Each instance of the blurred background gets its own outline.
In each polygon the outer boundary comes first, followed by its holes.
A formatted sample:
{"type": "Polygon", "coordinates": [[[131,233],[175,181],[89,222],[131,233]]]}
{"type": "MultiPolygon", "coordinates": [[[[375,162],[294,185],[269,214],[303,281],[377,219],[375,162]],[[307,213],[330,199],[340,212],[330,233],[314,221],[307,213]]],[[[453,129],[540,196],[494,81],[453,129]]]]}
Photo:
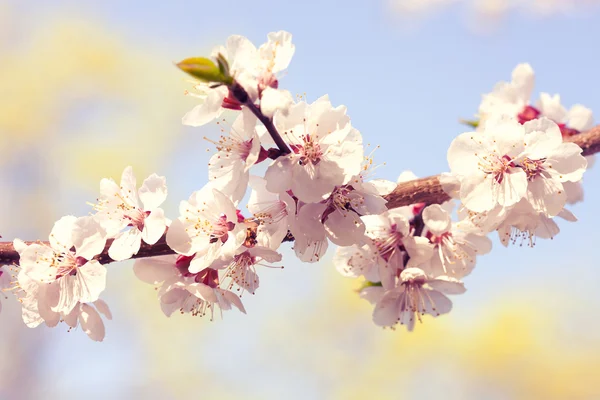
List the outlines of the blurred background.
{"type": "MultiPolygon", "coordinates": [[[[599,33],[597,1],[406,0],[269,2],[265,0],[243,1],[100,2],[4,0],[0,4],[0,233],[4,239],[45,239],[55,221],[65,214],[87,215],[102,177],[119,178],[124,166],[133,165],[139,182],[153,171],[166,176],[170,191],[165,211],[174,219],[179,201],[207,182],[208,144],[202,137],[218,137],[218,127],[184,128],[179,120],[197,101],[183,94],[191,85],[172,63],[187,57],[204,55],[234,32],[248,36],[258,46],[270,31],[284,29],[293,33],[297,51],[281,86],[314,100],[327,92],[334,105],[345,104],[356,127],[372,145],[381,145],[374,158],[382,164],[377,177],[393,180],[407,168],[422,177],[447,170],[446,151],[453,138],[464,130],[457,119],[475,114],[481,97],[499,80],[509,80],[514,65],[529,61],[536,71],[536,91],[559,92],[565,105],[580,103],[599,111],[597,40],[599,33]]],[[[255,296],[244,298],[248,315],[232,312],[215,321],[178,315],[168,319],[160,311],[154,288],[135,279],[130,263],[111,264],[105,298],[113,312],[104,343],[91,342],[82,331],[67,332],[66,327],[28,329],[22,324],[17,301],[9,296],[0,315],[0,399],[184,399],[188,398],[309,399],[600,399],[600,306],[598,257],[593,249],[597,241],[600,172],[595,167],[585,177],[586,201],[572,209],[581,221],[561,225],[562,233],[552,241],[538,241],[534,249],[516,246],[504,249],[494,237],[494,252],[479,259],[478,268],[466,280],[467,294],[455,297],[453,313],[436,319],[428,318],[411,333],[378,329],[371,321],[371,307],[356,296],[359,281],[340,277],[331,264],[331,252],[319,264],[299,264],[287,247],[284,251],[285,270],[261,269],[261,287],[255,296]]]]}

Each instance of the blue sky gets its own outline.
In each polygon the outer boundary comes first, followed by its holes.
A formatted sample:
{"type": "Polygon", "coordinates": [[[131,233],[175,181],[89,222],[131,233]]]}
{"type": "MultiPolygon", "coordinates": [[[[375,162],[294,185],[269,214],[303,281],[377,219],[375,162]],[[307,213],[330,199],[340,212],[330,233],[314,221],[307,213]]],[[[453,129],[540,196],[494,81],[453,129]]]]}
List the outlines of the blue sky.
{"type": "MultiPolygon", "coordinates": [[[[111,27],[118,37],[164,57],[156,63],[169,63],[190,56],[202,55],[234,33],[245,35],[259,45],[270,31],[283,29],[292,32],[297,52],[281,85],[294,93],[306,93],[310,101],[328,93],[334,105],[345,104],[354,125],[362,132],[365,142],[382,146],[376,153],[376,162],[387,164],[378,170],[378,177],[394,180],[403,170],[410,169],[421,177],[447,171],[446,151],[453,138],[466,129],[456,122],[475,113],[482,93],[490,91],[498,80],[508,80],[515,64],[528,61],[536,71],[536,91],[559,92],[565,105],[579,103],[600,111],[600,97],[594,90],[598,72],[596,51],[600,29],[596,14],[581,18],[556,17],[541,19],[512,15],[493,33],[478,36],[466,27],[463,11],[456,7],[416,25],[391,14],[384,1],[302,1],[295,2],[251,1],[188,1],[152,2],[111,0],[100,2],[61,1],[48,2],[16,1],[27,24],[34,24],[66,12],[84,21],[99,21],[111,27]]],[[[565,266],[570,267],[571,288],[585,290],[600,276],[593,269],[597,214],[595,206],[600,199],[600,174],[595,168],[586,174],[586,201],[574,209],[581,220],[575,224],[561,224],[563,232],[552,241],[539,241],[535,249],[517,248],[503,249],[496,240],[492,254],[482,258],[474,275],[468,278],[469,293],[457,300],[457,318],[468,319],[480,300],[501,300],[513,291],[526,291],[529,285],[537,287],[560,285],[565,266]]],[[[156,171],[179,180],[170,193],[172,199],[182,199],[203,184],[199,179],[208,160],[202,142],[200,149],[182,141],[163,164],[165,171],[156,171]],[[183,160],[193,160],[199,167],[191,169],[183,160]]],[[[272,305],[274,296],[282,309],[309,295],[311,285],[323,285],[318,274],[311,276],[299,268],[312,268],[292,262],[286,263],[285,278],[277,278],[269,271],[264,284],[279,282],[284,289],[263,291],[261,299],[251,299],[254,311],[272,305]]],[[[123,345],[132,339],[127,331],[129,322],[118,320],[109,323],[108,330],[117,340],[94,347],[104,375],[110,368],[110,356],[121,352],[132,357],[143,357],[143,349],[123,345]]],[[[80,332],[79,338],[69,335],[69,342],[57,347],[57,354],[89,350],[87,338],[80,332]]],[[[243,327],[256,334],[260,320],[249,314],[243,327]]],[[[191,135],[211,135],[215,128],[184,128],[191,135]]],[[[179,80],[171,93],[155,93],[165,101],[181,94],[179,80]]],[[[314,395],[320,389],[316,384],[299,391],[298,396],[314,395]]],[[[77,362],[70,358],[61,357],[59,366],[77,362]]],[[[130,364],[124,363],[119,371],[132,374],[130,364]]],[[[54,337],[65,336],[63,331],[52,333],[54,337]]],[[[177,202],[173,200],[170,211],[175,212],[177,202]]],[[[288,376],[280,385],[294,380],[288,376]]],[[[216,370],[226,368],[217,363],[216,370]]],[[[251,364],[247,359],[239,365],[251,364]]],[[[146,312],[161,312],[157,308],[146,312]]],[[[279,372],[267,369],[276,376],[279,372]]]]}

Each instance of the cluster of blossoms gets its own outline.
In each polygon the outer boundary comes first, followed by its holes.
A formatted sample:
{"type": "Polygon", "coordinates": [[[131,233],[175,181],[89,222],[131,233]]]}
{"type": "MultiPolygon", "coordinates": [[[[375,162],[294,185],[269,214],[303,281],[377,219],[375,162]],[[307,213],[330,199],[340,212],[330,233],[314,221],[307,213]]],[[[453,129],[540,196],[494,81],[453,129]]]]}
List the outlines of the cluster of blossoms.
{"type": "Polygon", "coordinates": [[[105,331],[102,317],[112,318],[107,304],[100,298],[106,287],[106,263],[136,258],[133,270],[139,279],[157,287],[160,308],[168,317],[177,311],[198,316],[219,314],[235,308],[244,313],[243,293],[255,294],[260,285],[259,273],[262,267],[280,267],[282,242],[293,242],[294,253],[303,262],[318,262],[332,243],[338,246],[333,262],[342,275],[366,280],[359,294],[374,305],[373,321],[380,326],[406,325],[410,331],[425,313],[435,316],[451,311],[452,304],[447,296],[465,292],[462,279],[473,271],[477,257],[492,250],[488,234],[497,230],[503,245],[521,238],[533,245],[535,237],[551,238],[559,231],[553,217],[576,220],[565,207],[588,165],[577,144],[563,142],[563,137],[577,134],[592,122],[581,105],[566,113],[556,97],[542,96],[541,106],[528,105],[532,79],[529,66],[518,66],[510,84],[501,84],[483,100],[478,130],[462,134],[453,141],[447,154],[451,171],[441,181],[451,200],[442,204],[416,204],[388,210],[386,197],[399,183],[417,178],[409,172],[403,173],[396,182],[368,178],[373,159],[365,155],[361,133],[353,127],[344,106],[333,106],[326,95],[311,103],[295,99],[279,86],[279,74],[287,68],[295,51],[288,32],[269,33],[267,42],[257,48],[244,37],[233,36],[212,54],[215,59],[188,59],[178,66],[203,81],[194,85],[193,94],[204,101],[183,117],[183,124],[201,126],[221,117],[226,110],[237,114],[229,129],[223,128],[208,168],[208,183],[179,204],[179,215],[171,221],[160,207],[167,197],[166,179],[153,173],[138,187],[131,167],[125,168],[119,185],[111,179],[101,180],[99,197],[90,216],[66,216],[57,221],[47,242],[29,243],[16,239],[13,244],[21,259],[12,283],[0,269],[0,285],[11,286],[22,303],[23,319],[28,326],[67,324],[71,329],[79,326],[93,340],[103,340],[105,331]],[[263,176],[251,174],[252,168],[263,163],[263,176]],[[249,195],[245,212],[239,204],[249,195]]]}

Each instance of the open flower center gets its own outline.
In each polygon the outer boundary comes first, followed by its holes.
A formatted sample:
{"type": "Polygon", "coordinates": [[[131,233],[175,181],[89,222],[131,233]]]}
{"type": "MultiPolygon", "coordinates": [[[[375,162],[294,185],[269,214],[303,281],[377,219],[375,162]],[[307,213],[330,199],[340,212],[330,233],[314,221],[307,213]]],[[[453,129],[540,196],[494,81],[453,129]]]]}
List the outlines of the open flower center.
{"type": "Polygon", "coordinates": [[[509,173],[511,169],[515,166],[510,156],[506,155],[501,157],[493,153],[480,157],[478,168],[486,174],[492,176],[495,181],[499,184],[503,182],[505,174],[509,173]]]}
{"type": "Polygon", "coordinates": [[[307,164],[317,165],[321,160],[323,153],[319,144],[311,134],[306,134],[301,137],[303,144],[293,145],[291,146],[293,151],[300,156],[299,161],[300,165],[309,165],[307,164]]]}
{"type": "Polygon", "coordinates": [[[545,170],[544,165],[545,159],[533,160],[526,157],[522,162],[521,168],[525,171],[528,180],[531,181],[542,174],[545,170]]]}

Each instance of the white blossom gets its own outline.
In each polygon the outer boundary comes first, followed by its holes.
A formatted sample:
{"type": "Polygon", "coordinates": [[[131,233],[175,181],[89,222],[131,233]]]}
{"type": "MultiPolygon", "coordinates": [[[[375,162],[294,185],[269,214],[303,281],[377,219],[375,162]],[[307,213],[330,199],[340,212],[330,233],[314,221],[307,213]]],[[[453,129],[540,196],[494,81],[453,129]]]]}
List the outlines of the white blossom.
{"type": "Polygon", "coordinates": [[[184,255],[195,255],[190,266],[190,271],[196,273],[208,267],[215,261],[219,259],[227,259],[233,256],[246,239],[246,230],[243,221],[239,221],[237,211],[232,201],[224,194],[210,185],[206,185],[202,190],[194,192],[187,201],[182,201],[180,205],[180,217],[173,221],[167,233],[167,244],[178,253],[184,255]]]}
{"type": "Polygon", "coordinates": [[[155,174],[148,176],[138,190],[132,167],[128,165],[123,172],[119,186],[111,179],[102,179],[100,186],[100,196],[95,207],[97,211],[95,217],[106,230],[109,237],[115,237],[109,249],[109,256],[116,261],[128,259],[139,251],[142,240],[148,244],[155,244],[164,233],[168,222],[165,216],[163,209],[159,207],[165,200],[167,196],[166,179],[155,174]]]}
{"type": "Polygon", "coordinates": [[[67,314],[71,312],[77,303],[88,303],[96,301],[106,286],[106,268],[93,258],[103,250],[106,242],[106,233],[99,223],[91,217],[82,217],[66,216],[56,222],[50,235],[50,246],[39,244],[32,244],[23,249],[22,242],[14,245],[20,247],[20,264],[22,272],[38,284],[51,284],[56,296],[48,299],[51,310],[58,313],[67,314]],[[74,246],[75,251],[71,250],[74,246]]]}
{"type": "Polygon", "coordinates": [[[292,152],[276,159],[266,172],[267,189],[274,193],[281,193],[290,190],[299,200],[309,203],[318,202],[328,197],[336,187],[346,184],[355,176],[359,174],[363,157],[362,139],[360,133],[352,127],[344,106],[333,108],[326,95],[311,104],[301,102],[291,107],[288,115],[279,114],[275,116],[276,125],[283,137],[289,144],[292,152]]]}
{"type": "Polygon", "coordinates": [[[465,292],[464,285],[460,281],[447,277],[428,278],[424,271],[418,268],[408,268],[402,271],[398,284],[394,289],[386,291],[378,301],[373,313],[373,321],[380,326],[393,326],[399,323],[406,326],[409,331],[413,331],[416,319],[422,322],[422,315],[429,314],[435,317],[449,312],[453,306],[446,294],[461,294],[465,292]]]}
{"type": "Polygon", "coordinates": [[[232,292],[219,287],[219,275],[217,270],[210,268],[206,268],[198,272],[190,272],[192,257],[170,255],[136,260],[133,271],[140,280],[157,286],[161,309],[165,315],[170,317],[176,310],[183,314],[188,313],[194,316],[203,316],[207,314],[213,319],[215,310],[218,306],[221,313],[234,307],[245,314],[245,309],[239,297],[232,292]]]}
{"type": "Polygon", "coordinates": [[[217,152],[210,158],[208,175],[212,186],[231,198],[236,205],[244,196],[247,190],[249,177],[249,170],[259,159],[261,151],[261,145],[259,137],[256,131],[256,117],[245,108],[232,125],[230,134],[226,136],[222,135],[216,144],[217,152]]]}

